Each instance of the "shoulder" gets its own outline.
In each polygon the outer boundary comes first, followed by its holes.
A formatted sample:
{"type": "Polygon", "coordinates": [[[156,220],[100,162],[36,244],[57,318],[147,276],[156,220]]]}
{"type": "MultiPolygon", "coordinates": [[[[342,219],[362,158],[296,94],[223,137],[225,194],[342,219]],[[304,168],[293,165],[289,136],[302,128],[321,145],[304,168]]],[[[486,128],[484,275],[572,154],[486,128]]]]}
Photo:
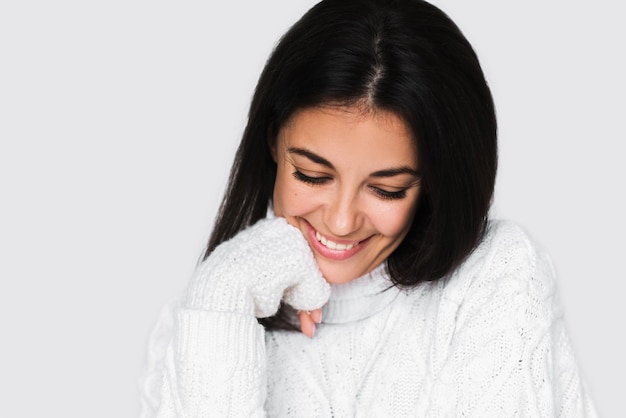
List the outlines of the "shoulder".
{"type": "Polygon", "coordinates": [[[473,261],[482,266],[494,269],[503,269],[534,268],[539,254],[539,248],[524,228],[514,222],[506,220],[491,220],[488,224],[485,234],[480,243],[468,259],[469,262],[473,261]]]}
{"type": "Polygon", "coordinates": [[[526,411],[523,415],[541,416],[549,415],[554,411],[580,411],[588,401],[581,385],[575,360],[565,330],[563,314],[556,289],[555,278],[551,264],[545,253],[522,227],[510,221],[492,221],[481,243],[460,267],[442,282],[443,293],[436,311],[436,333],[431,358],[434,372],[441,384],[435,394],[442,400],[456,396],[456,408],[470,405],[481,416],[497,410],[526,411]]]}
{"type": "Polygon", "coordinates": [[[538,243],[536,243],[524,228],[514,222],[505,220],[491,220],[488,225],[485,235],[476,249],[468,258],[461,270],[473,265],[480,271],[482,276],[503,275],[528,278],[536,276],[541,279],[553,277],[552,266],[548,256],[538,243]]]}
{"type": "Polygon", "coordinates": [[[448,279],[446,287],[447,298],[455,299],[458,303],[476,307],[492,301],[505,300],[510,304],[518,303],[522,309],[528,309],[527,305],[533,301],[547,301],[556,291],[554,272],[550,259],[540,246],[535,242],[524,228],[514,222],[505,220],[494,220],[489,222],[486,232],[481,242],[465,261],[448,279]]]}

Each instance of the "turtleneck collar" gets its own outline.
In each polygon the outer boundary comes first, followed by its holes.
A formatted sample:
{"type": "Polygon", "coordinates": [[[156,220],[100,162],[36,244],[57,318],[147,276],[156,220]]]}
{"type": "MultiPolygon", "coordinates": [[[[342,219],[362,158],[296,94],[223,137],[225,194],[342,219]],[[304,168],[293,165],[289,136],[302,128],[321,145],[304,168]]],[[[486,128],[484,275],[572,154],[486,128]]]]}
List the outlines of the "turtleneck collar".
{"type": "Polygon", "coordinates": [[[381,263],[378,267],[366,274],[345,284],[331,285],[331,297],[323,309],[323,322],[330,324],[347,323],[364,319],[380,311],[389,305],[400,293],[400,289],[392,284],[385,263],[381,263]]]}

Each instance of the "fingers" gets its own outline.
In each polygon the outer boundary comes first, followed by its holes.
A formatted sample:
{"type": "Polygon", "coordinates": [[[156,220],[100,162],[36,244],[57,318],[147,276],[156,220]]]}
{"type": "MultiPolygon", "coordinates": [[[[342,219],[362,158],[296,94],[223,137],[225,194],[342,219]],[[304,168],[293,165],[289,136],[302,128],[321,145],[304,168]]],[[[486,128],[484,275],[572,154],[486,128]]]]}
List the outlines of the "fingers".
{"type": "MultiPolygon", "coordinates": [[[[299,280],[292,286],[286,289],[284,293],[283,300],[292,307],[298,310],[313,310],[322,306],[327,302],[330,296],[331,289],[329,284],[325,280],[319,272],[318,275],[309,274],[295,279],[299,280]]],[[[317,269],[317,266],[312,267],[317,269]]],[[[310,262],[314,263],[314,260],[310,262]]]]}
{"type": "Polygon", "coordinates": [[[316,328],[316,324],[321,323],[322,317],[322,309],[316,309],[311,311],[298,311],[298,316],[300,323],[300,328],[303,334],[312,339],[315,334],[316,328]]]}
{"type": "Polygon", "coordinates": [[[320,324],[322,320],[322,310],[321,308],[319,309],[315,309],[311,311],[310,312],[310,316],[313,321],[317,324],[320,324]]]}

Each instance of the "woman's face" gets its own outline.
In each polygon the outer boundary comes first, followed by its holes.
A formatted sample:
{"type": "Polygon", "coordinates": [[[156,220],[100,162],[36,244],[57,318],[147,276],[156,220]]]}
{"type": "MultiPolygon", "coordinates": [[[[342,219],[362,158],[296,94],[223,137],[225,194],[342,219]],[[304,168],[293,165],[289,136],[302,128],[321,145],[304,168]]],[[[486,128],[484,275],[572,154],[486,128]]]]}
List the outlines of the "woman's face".
{"type": "Polygon", "coordinates": [[[420,180],[417,151],[409,130],[404,122],[393,113],[381,111],[364,111],[359,107],[321,107],[302,110],[296,113],[278,134],[276,145],[272,151],[278,168],[273,198],[275,215],[284,217],[304,235],[325,278],[332,284],[345,283],[371,271],[388,257],[405,237],[413,220],[420,191],[420,180]]]}

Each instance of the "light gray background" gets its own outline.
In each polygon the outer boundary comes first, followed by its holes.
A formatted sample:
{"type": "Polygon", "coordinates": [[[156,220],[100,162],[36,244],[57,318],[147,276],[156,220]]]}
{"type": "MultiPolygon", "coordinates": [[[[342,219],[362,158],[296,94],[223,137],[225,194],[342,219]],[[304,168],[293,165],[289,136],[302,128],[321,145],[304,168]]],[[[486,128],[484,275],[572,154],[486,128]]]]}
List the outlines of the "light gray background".
{"type": "MultiPolygon", "coordinates": [[[[0,353],[0,416],[128,417],[137,415],[136,379],[141,370],[147,334],[165,300],[184,288],[209,233],[256,79],[277,37],[315,1],[261,0],[186,3],[169,1],[32,2],[27,0],[2,2],[0,6],[0,353]]],[[[584,375],[602,416],[616,416],[623,408],[624,344],[623,260],[625,229],[624,178],[624,40],[626,36],[620,2],[457,0],[435,1],[455,19],[478,51],[496,100],[500,124],[500,166],[494,215],[518,221],[551,255],[556,266],[568,327],[584,375]]]]}

